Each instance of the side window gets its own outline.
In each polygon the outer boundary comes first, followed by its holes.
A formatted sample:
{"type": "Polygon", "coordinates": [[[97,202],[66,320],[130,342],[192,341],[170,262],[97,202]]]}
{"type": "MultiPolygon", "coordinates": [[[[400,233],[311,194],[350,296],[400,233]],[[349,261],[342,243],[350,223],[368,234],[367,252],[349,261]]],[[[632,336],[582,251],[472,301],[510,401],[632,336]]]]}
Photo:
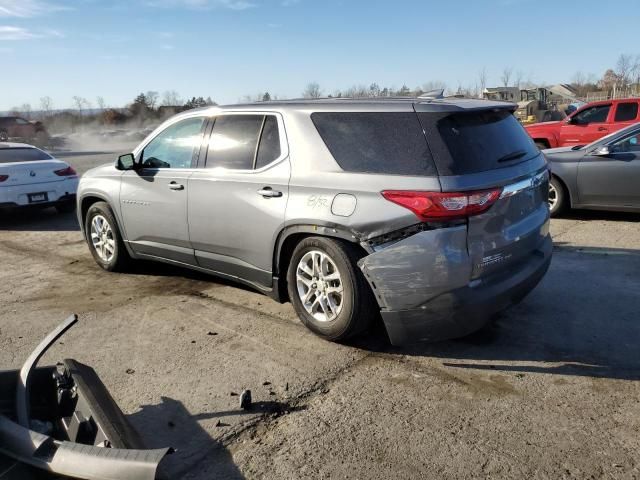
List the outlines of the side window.
{"type": "Polygon", "coordinates": [[[15,122],[20,125],[25,125],[30,123],[26,120],[21,118],[17,118],[16,117],[15,122]]]}
{"type": "Polygon", "coordinates": [[[197,117],[184,120],[176,123],[168,127],[153,139],[145,148],[142,154],[142,165],[147,168],[190,168],[192,163],[193,154],[195,148],[200,146],[202,138],[202,128],[204,121],[204,117],[197,117]]]}
{"type": "Polygon", "coordinates": [[[619,103],[616,110],[615,117],[615,121],[617,122],[632,121],[636,119],[638,115],[638,102],[631,103],[619,103]]]}
{"type": "Polygon", "coordinates": [[[636,152],[640,152],[640,132],[636,130],[635,132],[610,145],[610,151],[615,153],[636,152]]]}
{"type": "Polygon", "coordinates": [[[280,144],[280,140],[277,120],[275,116],[270,115],[265,117],[264,124],[261,135],[257,155],[255,168],[258,169],[267,165],[279,157],[281,153],[280,144]]]}
{"type": "Polygon", "coordinates": [[[612,105],[601,105],[585,109],[577,114],[573,118],[573,123],[577,124],[602,123],[606,122],[611,106],[612,105]]]}
{"type": "Polygon", "coordinates": [[[239,115],[221,115],[216,118],[209,144],[206,163],[207,168],[221,167],[231,169],[252,170],[264,115],[239,115]]]}

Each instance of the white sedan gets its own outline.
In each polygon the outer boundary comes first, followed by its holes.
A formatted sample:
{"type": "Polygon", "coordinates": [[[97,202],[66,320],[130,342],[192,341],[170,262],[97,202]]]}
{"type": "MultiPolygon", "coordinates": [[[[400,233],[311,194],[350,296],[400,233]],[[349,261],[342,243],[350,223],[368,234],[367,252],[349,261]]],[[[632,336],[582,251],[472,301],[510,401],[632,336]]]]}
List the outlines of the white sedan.
{"type": "Polygon", "coordinates": [[[59,212],[66,213],[74,210],[78,179],[76,171],[68,164],[53,157],[47,153],[33,146],[19,143],[0,143],[0,207],[47,206],[55,206],[59,212]]]}

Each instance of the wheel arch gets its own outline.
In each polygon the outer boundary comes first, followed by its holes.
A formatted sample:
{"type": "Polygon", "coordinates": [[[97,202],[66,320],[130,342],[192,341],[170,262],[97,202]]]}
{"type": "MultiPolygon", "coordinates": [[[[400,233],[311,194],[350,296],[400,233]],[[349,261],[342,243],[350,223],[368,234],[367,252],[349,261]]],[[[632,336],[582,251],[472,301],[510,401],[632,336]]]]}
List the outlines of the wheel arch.
{"type": "Polygon", "coordinates": [[[303,224],[287,226],[280,231],[276,239],[273,257],[273,273],[274,279],[273,294],[273,298],[282,303],[288,300],[286,275],[291,257],[296,245],[305,238],[315,236],[333,238],[346,241],[362,248],[357,236],[343,227],[337,226],[303,224]]]}
{"type": "Polygon", "coordinates": [[[568,186],[567,182],[561,176],[554,172],[551,172],[551,178],[553,178],[557,179],[563,188],[565,193],[566,193],[569,201],[569,207],[573,207],[573,198],[571,190],[568,186]]]}

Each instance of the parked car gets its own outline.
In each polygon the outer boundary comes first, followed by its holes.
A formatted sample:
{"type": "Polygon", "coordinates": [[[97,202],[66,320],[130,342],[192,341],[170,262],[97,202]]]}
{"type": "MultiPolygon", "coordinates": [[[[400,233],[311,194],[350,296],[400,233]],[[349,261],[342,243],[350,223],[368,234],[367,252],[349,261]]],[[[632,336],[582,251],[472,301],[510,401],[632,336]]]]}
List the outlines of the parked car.
{"type": "Polygon", "coordinates": [[[16,143],[0,143],[0,207],[53,206],[61,213],[68,213],[75,209],[76,192],[78,185],[78,177],[76,171],[67,163],[56,159],[47,153],[31,145],[16,143]]]}
{"type": "Polygon", "coordinates": [[[41,146],[45,144],[49,138],[49,136],[44,126],[41,122],[31,122],[21,117],[8,116],[4,117],[0,117],[0,142],[6,142],[12,139],[34,142],[41,146]]]}
{"type": "Polygon", "coordinates": [[[91,252],[98,265],[109,271],[124,271],[132,259],[152,259],[183,266],[245,283],[281,301],[290,299],[301,321],[319,336],[338,341],[360,332],[380,313],[393,344],[463,336],[483,326],[493,314],[522,299],[542,279],[550,262],[552,246],[548,230],[548,163],[513,115],[515,104],[468,99],[340,100],[273,102],[209,108],[181,113],[161,125],[132,152],[115,163],[88,171],[80,180],[77,214],[91,252]]]}
{"type": "Polygon", "coordinates": [[[629,211],[640,211],[640,122],[584,146],[555,148],[543,151],[549,162],[552,174],[550,185],[549,199],[551,215],[556,217],[570,208],[629,211]]]}
{"type": "Polygon", "coordinates": [[[538,147],[542,149],[589,144],[607,135],[640,121],[640,98],[625,99],[594,102],[586,104],[561,121],[537,123],[525,127],[527,131],[538,147]]]}

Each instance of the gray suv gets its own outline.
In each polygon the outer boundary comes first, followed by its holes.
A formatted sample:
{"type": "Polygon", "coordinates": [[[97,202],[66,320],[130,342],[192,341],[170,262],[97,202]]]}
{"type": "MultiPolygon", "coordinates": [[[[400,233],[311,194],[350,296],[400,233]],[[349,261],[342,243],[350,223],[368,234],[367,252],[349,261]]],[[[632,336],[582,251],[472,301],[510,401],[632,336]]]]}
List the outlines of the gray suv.
{"type": "Polygon", "coordinates": [[[162,124],[130,154],[120,157],[116,164],[92,169],[81,178],[77,199],[79,220],[95,261],[108,271],[124,271],[133,259],[151,259],[186,267],[247,284],[279,301],[290,300],[303,323],[320,336],[339,341],[366,329],[372,320],[381,316],[393,344],[458,337],[480,328],[493,314],[522,299],[543,278],[551,259],[552,243],[549,235],[548,172],[546,161],[513,115],[514,104],[464,99],[329,100],[273,102],[207,108],[181,113],[162,124]]]}

